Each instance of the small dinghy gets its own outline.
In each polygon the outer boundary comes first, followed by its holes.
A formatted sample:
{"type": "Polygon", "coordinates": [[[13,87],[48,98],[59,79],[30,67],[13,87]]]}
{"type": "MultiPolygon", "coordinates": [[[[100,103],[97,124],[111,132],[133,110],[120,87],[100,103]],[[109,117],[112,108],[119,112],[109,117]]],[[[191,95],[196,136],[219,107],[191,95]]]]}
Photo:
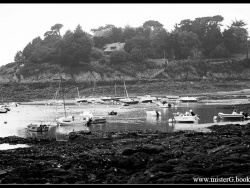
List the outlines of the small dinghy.
{"type": "Polygon", "coordinates": [[[31,124],[33,123],[30,124],[27,126],[29,131],[38,132],[44,132],[49,130],[50,124],[43,124],[45,123],[37,124],[31,124]]]}

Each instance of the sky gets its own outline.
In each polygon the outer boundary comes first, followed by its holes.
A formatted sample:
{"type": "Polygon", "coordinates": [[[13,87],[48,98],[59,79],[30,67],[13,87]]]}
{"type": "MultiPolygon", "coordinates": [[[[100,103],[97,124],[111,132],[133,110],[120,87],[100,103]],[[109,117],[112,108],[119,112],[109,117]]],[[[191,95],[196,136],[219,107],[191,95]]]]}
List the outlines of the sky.
{"type": "Polygon", "coordinates": [[[106,3],[71,3],[56,3],[52,4],[48,3],[29,3],[0,3],[0,66],[5,65],[14,61],[14,57],[17,51],[22,51],[27,44],[39,35],[43,40],[45,31],[49,31],[52,26],[58,23],[62,24],[61,35],[63,35],[68,30],[74,31],[78,24],[80,25],[84,31],[93,34],[90,29],[96,29],[101,26],[108,24],[123,28],[128,25],[132,27],[141,27],[145,21],[154,20],[160,22],[166,30],[170,32],[174,29],[174,25],[185,19],[193,20],[196,18],[210,16],[220,15],[225,18],[222,23],[226,29],[234,20],[242,20],[249,25],[247,25],[249,34],[250,34],[250,3],[222,3],[218,4],[212,3],[175,3],[134,3],[112,3],[104,4],[106,3]]]}

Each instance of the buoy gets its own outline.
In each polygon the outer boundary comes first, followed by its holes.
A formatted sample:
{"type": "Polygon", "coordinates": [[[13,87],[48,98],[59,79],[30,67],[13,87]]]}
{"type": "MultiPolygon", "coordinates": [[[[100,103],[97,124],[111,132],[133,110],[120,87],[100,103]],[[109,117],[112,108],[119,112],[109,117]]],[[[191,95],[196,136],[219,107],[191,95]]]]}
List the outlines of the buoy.
{"type": "Polygon", "coordinates": [[[216,120],[217,118],[217,116],[215,116],[214,115],[213,120],[216,120]]]}
{"type": "Polygon", "coordinates": [[[7,121],[5,121],[4,124],[7,124],[7,121]]]}
{"type": "Polygon", "coordinates": [[[173,122],[173,119],[169,119],[168,122],[173,122]]]}

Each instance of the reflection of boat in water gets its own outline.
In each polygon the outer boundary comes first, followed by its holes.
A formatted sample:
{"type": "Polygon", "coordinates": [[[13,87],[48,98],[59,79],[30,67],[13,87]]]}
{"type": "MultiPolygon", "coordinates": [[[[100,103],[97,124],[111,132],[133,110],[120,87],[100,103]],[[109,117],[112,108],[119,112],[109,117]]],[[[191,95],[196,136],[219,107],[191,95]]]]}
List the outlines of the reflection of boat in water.
{"type": "Polygon", "coordinates": [[[198,120],[194,121],[196,122],[190,123],[181,123],[177,122],[169,123],[169,126],[173,126],[174,127],[174,131],[187,130],[192,130],[202,128],[202,127],[199,123],[198,125],[198,120]]]}

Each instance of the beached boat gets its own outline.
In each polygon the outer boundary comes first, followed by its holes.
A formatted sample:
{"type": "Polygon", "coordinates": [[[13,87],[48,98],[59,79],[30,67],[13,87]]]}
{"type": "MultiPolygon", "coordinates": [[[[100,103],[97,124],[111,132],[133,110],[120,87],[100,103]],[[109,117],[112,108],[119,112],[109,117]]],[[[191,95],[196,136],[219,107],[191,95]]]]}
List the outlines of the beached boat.
{"type": "Polygon", "coordinates": [[[117,115],[117,112],[113,111],[109,112],[108,111],[108,115],[117,115]]]}
{"type": "Polygon", "coordinates": [[[82,119],[77,119],[77,120],[73,117],[75,116],[69,116],[65,117],[61,117],[56,119],[57,124],[61,126],[77,125],[80,125],[87,126],[87,121],[82,119]]]}
{"type": "Polygon", "coordinates": [[[89,124],[87,125],[92,124],[97,124],[106,123],[107,121],[105,117],[97,116],[95,116],[91,113],[87,111],[80,114],[80,115],[82,118],[84,120],[89,124]]]}
{"type": "Polygon", "coordinates": [[[138,100],[142,103],[154,103],[152,102],[157,100],[157,98],[155,97],[150,96],[152,95],[146,95],[144,96],[140,96],[136,97],[140,99],[138,100]]]}
{"type": "Polygon", "coordinates": [[[140,101],[129,97],[128,94],[125,83],[125,79],[124,81],[124,89],[126,94],[126,98],[120,99],[120,102],[127,104],[130,104],[128,105],[133,104],[138,104],[139,102],[140,101]]]}
{"type": "Polygon", "coordinates": [[[38,123],[36,124],[30,123],[32,124],[27,125],[29,131],[38,132],[44,132],[49,130],[50,124],[40,123],[39,125],[38,123]]]}
{"type": "Polygon", "coordinates": [[[179,101],[186,102],[198,102],[198,98],[196,97],[190,97],[186,96],[188,97],[181,97],[180,96],[179,101]]]}
{"type": "Polygon", "coordinates": [[[173,117],[174,121],[179,122],[189,123],[193,123],[197,121],[198,119],[199,121],[199,119],[198,115],[194,115],[194,116],[190,114],[174,113],[173,112],[174,118],[173,117]]]}
{"type": "Polygon", "coordinates": [[[0,113],[7,113],[9,111],[5,108],[0,108],[0,113]]]}
{"type": "Polygon", "coordinates": [[[75,97],[75,102],[79,103],[86,102],[87,102],[87,98],[84,96],[80,97],[79,90],[77,86],[78,97],[76,99],[75,97]]]}
{"type": "Polygon", "coordinates": [[[3,106],[2,104],[0,108],[3,108],[7,110],[8,111],[12,110],[11,109],[9,105],[5,104],[3,106]]]}
{"type": "Polygon", "coordinates": [[[164,108],[170,108],[172,105],[170,103],[163,101],[165,102],[158,102],[156,103],[159,107],[164,108]]]}

